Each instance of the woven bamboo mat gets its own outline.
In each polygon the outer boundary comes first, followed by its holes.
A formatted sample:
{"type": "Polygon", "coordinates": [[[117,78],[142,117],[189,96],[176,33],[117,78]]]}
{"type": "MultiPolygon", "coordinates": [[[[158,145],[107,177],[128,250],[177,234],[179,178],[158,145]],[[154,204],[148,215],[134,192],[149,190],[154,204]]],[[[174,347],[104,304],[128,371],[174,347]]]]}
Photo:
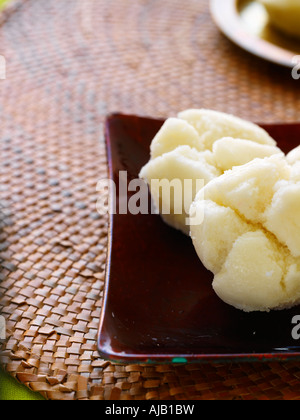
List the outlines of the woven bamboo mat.
{"type": "Polygon", "coordinates": [[[300,105],[300,82],[293,80],[289,71],[255,58],[233,45],[220,34],[211,19],[207,0],[30,0],[19,0],[9,12],[3,14],[0,29],[0,52],[7,60],[7,79],[0,81],[1,126],[0,183],[0,309],[7,322],[7,339],[2,347],[1,364],[13,377],[52,400],[105,399],[155,399],[300,399],[300,366],[295,363],[227,364],[151,366],[111,364],[100,359],[95,346],[102,300],[107,241],[107,220],[96,213],[96,182],[107,173],[103,133],[103,122],[106,114],[114,111],[159,117],[167,117],[189,107],[206,107],[232,113],[254,121],[269,122],[298,120],[300,105]]]}

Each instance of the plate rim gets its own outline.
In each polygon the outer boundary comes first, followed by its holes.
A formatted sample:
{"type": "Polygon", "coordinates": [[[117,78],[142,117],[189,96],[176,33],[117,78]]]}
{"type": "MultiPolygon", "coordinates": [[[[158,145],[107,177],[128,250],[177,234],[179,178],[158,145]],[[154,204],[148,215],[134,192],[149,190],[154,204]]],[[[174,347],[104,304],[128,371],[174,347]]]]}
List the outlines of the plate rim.
{"type": "Polygon", "coordinates": [[[222,33],[235,44],[241,48],[258,57],[268,61],[291,69],[295,67],[295,61],[293,61],[297,54],[289,50],[280,47],[270,42],[256,36],[247,31],[243,25],[242,25],[240,16],[238,12],[238,6],[241,0],[210,0],[210,9],[213,20],[222,33]]]}
{"type": "MultiPolygon", "coordinates": [[[[242,353],[238,352],[226,353],[216,353],[200,354],[196,353],[186,354],[167,354],[159,353],[155,354],[137,353],[134,352],[125,354],[107,350],[105,345],[101,344],[101,333],[104,327],[110,280],[111,262],[113,240],[114,222],[113,214],[111,213],[108,219],[108,232],[107,253],[105,271],[103,294],[103,299],[99,321],[97,341],[97,349],[101,358],[112,363],[123,363],[138,364],[142,363],[149,364],[182,364],[191,363],[196,364],[219,363],[242,363],[265,362],[280,362],[285,361],[296,362],[300,361],[300,345],[298,351],[293,352],[280,349],[277,351],[253,353],[249,352],[242,353]]],[[[121,113],[111,113],[105,118],[104,129],[105,144],[107,153],[108,175],[110,179],[113,179],[113,166],[111,148],[111,141],[109,133],[109,129],[110,121],[129,117],[163,122],[166,119],[157,118],[146,116],[121,113]]],[[[281,122],[260,124],[266,127],[286,125],[287,126],[300,126],[300,122],[281,122]]]]}

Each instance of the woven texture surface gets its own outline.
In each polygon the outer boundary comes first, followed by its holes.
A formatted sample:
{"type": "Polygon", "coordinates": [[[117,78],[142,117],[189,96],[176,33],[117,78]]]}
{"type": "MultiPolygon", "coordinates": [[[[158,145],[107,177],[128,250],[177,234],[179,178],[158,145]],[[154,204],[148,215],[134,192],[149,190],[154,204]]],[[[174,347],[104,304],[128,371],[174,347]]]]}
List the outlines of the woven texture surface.
{"type": "Polygon", "coordinates": [[[262,122],[295,121],[299,119],[300,99],[300,82],[292,79],[290,72],[251,56],[226,40],[218,31],[211,19],[207,0],[110,0],[19,0],[11,10],[3,14],[0,29],[0,53],[7,59],[7,79],[0,82],[1,129],[0,138],[0,310],[7,320],[7,339],[2,347],[1,365],[22,383],[52,400],[61,399],[157,399],[300,399],[300,369],[297,363],[227,364],[157,366],[111,364],[100,359],[95,346],[102,301],[107,244],[107,220],[96,213],[96,182],[106,175],[107,168],[103,134],[103,120],[109,112],[131,113],[156,117],[167,117],[189,107],[205,107],[233,113],[241,117],[262,122]]]}

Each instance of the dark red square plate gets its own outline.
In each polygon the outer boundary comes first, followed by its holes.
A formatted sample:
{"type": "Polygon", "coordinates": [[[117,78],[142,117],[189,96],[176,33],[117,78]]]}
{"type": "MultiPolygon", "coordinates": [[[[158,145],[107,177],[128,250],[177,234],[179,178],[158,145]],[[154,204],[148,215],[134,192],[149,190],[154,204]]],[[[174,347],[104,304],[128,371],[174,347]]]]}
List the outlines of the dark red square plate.
{"type": "MultiPolygon", "coordinates": [[[[98,347],[102,357],[111,361],[136,363],[168,363],[282,360],[300,360],[300,341],[292,337],[292,330],[298,326],[293,323],[293,318],[300,313],[299,307],[284,311],[246,314],[223,303],[214,293],[211,286],[212,274],[205,269],[196,254],[190,239],[179,232],[167,226],[158,215],[134,215],[128,214],[113,214],[110,219],[109,247],[104,298],[99,330],[98,347]]],[[[141,168],[149,159],[149,145],[164,121],[134,116],[112,115],[106,121],[106,137],[110,176],[117,186],[120,171],[128,171],[128,181],[137,178],[141,168]]],[[[281,124],[264,126],[277,141],[279,146],[286,152],[300,144],[300,124],[281,124]]],[[[119,198],[117,189],[116,202],[119,198]]]]}

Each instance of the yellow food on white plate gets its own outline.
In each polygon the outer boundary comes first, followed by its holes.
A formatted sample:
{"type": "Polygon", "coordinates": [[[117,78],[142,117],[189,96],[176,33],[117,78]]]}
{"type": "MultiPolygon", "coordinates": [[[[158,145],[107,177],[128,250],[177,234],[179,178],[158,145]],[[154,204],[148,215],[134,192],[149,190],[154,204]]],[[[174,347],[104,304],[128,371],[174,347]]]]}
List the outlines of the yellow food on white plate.
{"type": "Polygon", "coordinates": [[[259,0],[265,7],[268,13],[271,23],[280,30],[284,33],[294,37],[300,38],[300,4],[299,0],[259,0]]]}
{"type": "Polygon", "coordinates": [[[149,186],[154,203],[166,223],[186,234],[190,233],[189,220],[189,209],[198,191],[209,182],[235,166],[242,165],[257,157],[262,158],[278,154],[283,155],[280,149],[276,147],[276,143],[267,132],[257,125],[228,114],[204,109],[192,109],[180,113],[177,118],[169,118],[164,124],[151,143],[151,159],[141,170],[140,177],[146,181],[149,186]],[[166,187],[168,181],[170,189],[166,187]]]}
{"type": "Polygon", "coordinates": [[[295,174],[294,168],[298,163],[295,150],[287,159],[280,155],[259,159],[255,159],[245,165],[236,167],[210,182],[197,195],[190,209],[191,219],[196,214],[203,213],[203,223],[191,225],[191,236],[196,250],[205,267],[214,274],[213,288],[218,296],[226,303],[245,312],[278,310],[292,307],[300,303],[300,181],[295,174]]]}

